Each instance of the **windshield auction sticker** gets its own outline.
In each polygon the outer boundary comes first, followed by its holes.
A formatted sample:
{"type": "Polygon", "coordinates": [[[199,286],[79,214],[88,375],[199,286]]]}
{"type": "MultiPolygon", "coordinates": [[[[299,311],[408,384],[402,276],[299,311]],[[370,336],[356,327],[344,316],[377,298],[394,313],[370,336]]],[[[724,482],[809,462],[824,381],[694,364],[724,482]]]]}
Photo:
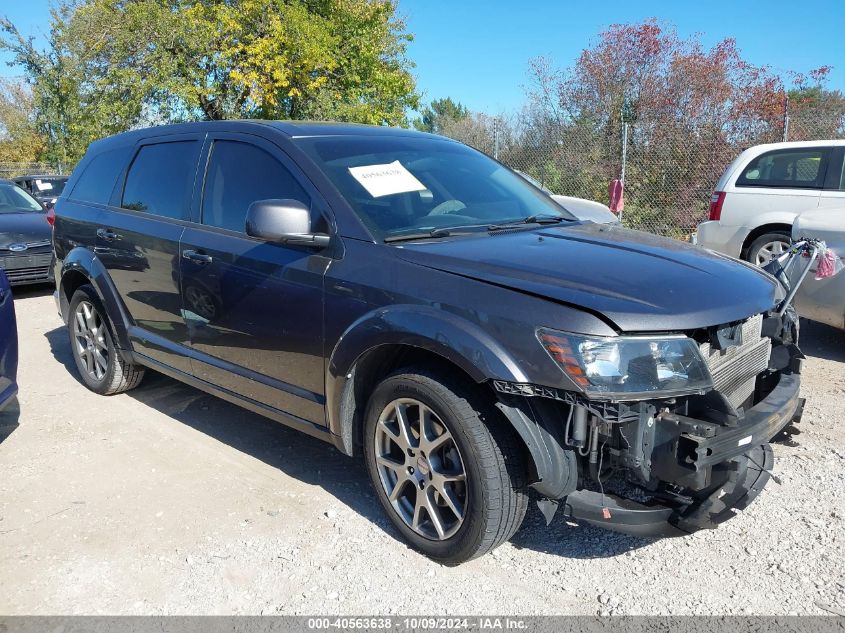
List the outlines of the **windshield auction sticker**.
{"type": "Polygon", "coordinates": [[[372,197],[376,198],[394,194],[425,190],[427,188],[397,160],[391,163],[348,168],[350,173],[368,192],[372,197]]]}

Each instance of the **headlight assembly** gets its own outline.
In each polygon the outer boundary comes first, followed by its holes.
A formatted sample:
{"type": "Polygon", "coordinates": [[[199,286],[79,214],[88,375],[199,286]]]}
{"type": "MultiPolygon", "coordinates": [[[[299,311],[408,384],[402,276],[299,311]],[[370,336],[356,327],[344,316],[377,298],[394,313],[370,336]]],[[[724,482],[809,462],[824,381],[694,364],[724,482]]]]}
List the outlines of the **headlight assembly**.
{"type": "Polygon", "coordinates": [[[591,397],[613,400],[633,400],[705,393],[713,388],[712,378],[695,342],[686,336],[628,337],[590,337],[541,328],[537,332],[538,339],[552,358],[569,377],[591,397]]]}

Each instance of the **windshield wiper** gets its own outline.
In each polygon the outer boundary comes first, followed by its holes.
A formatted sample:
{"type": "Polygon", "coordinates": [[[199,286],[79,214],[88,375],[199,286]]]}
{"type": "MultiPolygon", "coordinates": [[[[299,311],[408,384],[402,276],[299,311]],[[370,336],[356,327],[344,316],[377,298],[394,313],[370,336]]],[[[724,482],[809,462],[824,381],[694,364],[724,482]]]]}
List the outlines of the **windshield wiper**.
{"type": "Polygon", "coordinates": [[[522,219],[504,223],[490,225],[488,228],[489,231],[494,231],[513,228],[529,224],[537,224],[546,225],[557,224],[569,220],[562,216],[539,214],[535,214],[522,219]]]}
{"type": "Polygon", "coordinates": [[[386,237],[383,241],[387,243],[425,239],[447,237],[451,235],[450,230],[443,228],[436,228],[429,231],[425,231],[395,235],[386,237]]]}

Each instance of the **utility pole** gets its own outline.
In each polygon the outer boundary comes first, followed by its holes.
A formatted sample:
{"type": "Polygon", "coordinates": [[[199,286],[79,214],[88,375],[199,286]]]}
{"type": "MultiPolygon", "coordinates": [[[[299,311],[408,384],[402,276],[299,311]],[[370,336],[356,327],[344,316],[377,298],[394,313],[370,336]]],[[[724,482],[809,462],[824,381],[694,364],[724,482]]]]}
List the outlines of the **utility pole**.
{"type": "MultiPolygon", "coordinates": [[[[620,181],[622,193],[624,197],[627,159],[627,151],[629,124],[631,117],[631,106],[627,99],[623,103],[622,109],[620,114],[620,118],[622,123],[622,137],[621,160],[621,166],[620,181]]],[[[622,219],[622,213],[621,209],[618,213],[620,223],[622,219]]]]}
{"type": "Polygon", "coordinates": [[[622,184],[624,190],[626,168],[627,156],[627,149],[628,129],[629,125],[627,121],[624,121],[622,128],[622,160],[620,180],[622,184]]]}
{"type": "Polygon", "coordinates": [[[788,93],[785,96],[784,106],[783,127],[783,136],[782,140],[785,142],[788,141],[789,129],[789,98],[788,93]]]}
{"type": "Polygon", "coordinates": [[[494,118],[493,123],[494,140],[493,157],[498,160],[499,150],[499,118],[498,116],[494,118]]]}

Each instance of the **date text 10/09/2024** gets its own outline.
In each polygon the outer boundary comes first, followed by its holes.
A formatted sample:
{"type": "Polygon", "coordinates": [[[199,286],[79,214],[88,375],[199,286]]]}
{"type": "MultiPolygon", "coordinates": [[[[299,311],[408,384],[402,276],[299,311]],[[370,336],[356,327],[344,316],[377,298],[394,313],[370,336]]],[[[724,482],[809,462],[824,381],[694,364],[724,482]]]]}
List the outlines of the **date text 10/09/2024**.
{"type": "Polygon", "coordinates": [[[404,630],[523,630],[528,628],[527,622],[519,618],[497,617],[450,618],[446,617],[404,617],[400,618],[378,617],[319,617],[307,619],[307,627],[311,630],[324,630],[337,629],[346,630],[363,629],[404,630]]]}

